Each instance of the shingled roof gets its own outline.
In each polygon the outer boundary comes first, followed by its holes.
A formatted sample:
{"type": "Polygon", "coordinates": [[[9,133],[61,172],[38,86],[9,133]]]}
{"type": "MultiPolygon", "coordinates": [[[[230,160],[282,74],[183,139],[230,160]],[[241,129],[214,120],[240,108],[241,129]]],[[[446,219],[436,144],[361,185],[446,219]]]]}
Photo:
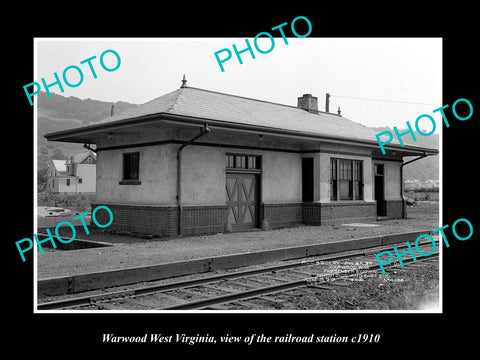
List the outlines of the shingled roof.
{"type": "MultiPolygon", "coordinates": [[[[90,129],[106,128],[110,125],[117,125],[126,121],[130,123],[154,116],[162,117],[173,116],[179,119],[200,119],[206,122],[213,121],[226,127],[242,125],[260,131],[292,134],[317,138],[346,139],[350,141],[375,144],[377,142],[375,136],[378,131],[336,114],[321,112],[313,113],[297,107],[223,93],[192,87],[184,86],[178,89],[136,107],[101,120],[96,124],[81,128],[72,129],[45,135],[46,139],[58,141],[67,141],[68,135],[80,131],[84,132],[90,129]]],[[[398,145],[398,141],[394,141],[390,145],[398,145]]]]}
{"type": "Polygon", "coordinates": [[[68,164],[72,162],[78,164],[85,160],[87,157],[91,155],[94,159],[96,159],[96,155],[94,152],[88,151],[86,152],[78,153],[74,155],[73,154],[73,158],[74,159],[70,158],[66,160],[66,164],[68,164]]]}
{"type": "Polygon", "coordinates": [[[160,113],[216,120],[228,123],[246,124],[254,126],[293,131],[321,135],[369,140],[375,140],[375,134],[374,130],[365,126],[338,115],[320,112],[315,114],[296,107],[249,98],[222,93],[191,87],[183,87],[137,107],[112,116],[99,122],[106,123],[160,113]]]}

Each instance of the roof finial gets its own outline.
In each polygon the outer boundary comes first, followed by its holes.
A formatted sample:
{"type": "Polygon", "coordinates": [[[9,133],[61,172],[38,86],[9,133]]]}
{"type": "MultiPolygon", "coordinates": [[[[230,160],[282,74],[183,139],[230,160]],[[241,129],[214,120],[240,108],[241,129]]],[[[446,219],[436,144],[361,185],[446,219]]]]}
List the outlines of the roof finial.
{"type": "Polygon", "coordinates": [[[186,82],[187,84],[187,81],[184,73],[183,78],[181,88],[187,87],[186,82]]]}
{"type": "Polygon", "coordinates": [[[338,115],[342,116],[341,115],[341,110],[339,106],[337,111],[338,115]]]}

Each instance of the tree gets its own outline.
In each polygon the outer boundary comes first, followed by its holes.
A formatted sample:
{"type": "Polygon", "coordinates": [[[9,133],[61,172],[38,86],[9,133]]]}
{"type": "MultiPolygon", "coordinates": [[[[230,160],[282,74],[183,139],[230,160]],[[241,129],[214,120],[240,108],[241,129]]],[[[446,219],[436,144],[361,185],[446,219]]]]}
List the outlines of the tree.
{"type": "Polygon", "coordinates": [[[48,181],[47,172],[48,168],[39,168],[37,171],[37,191],[38,193],[42,192],[46,190],[48,181]]]}
{"type": "Polygon", "coordinates": [[[62,160],[66,159],[66,157],[63,153],[62,149],[58,148],[55,148],[53,151],[53,153],[52,158],[58,160],[62,160]]]}

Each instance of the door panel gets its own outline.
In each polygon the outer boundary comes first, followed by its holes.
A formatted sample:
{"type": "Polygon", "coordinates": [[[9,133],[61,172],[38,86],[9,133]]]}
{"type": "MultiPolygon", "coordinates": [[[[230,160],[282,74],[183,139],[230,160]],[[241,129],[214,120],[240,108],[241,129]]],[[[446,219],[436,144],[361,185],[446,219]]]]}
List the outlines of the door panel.
{"type": "Polygon", "coordinates": [[[258,210],[258,183],[256,174],[227,174],[226,183],[226,202],[228,206],[228,216],[227,220],[231,225],[233,229],[253,228],[257,226],[258,210]]]}

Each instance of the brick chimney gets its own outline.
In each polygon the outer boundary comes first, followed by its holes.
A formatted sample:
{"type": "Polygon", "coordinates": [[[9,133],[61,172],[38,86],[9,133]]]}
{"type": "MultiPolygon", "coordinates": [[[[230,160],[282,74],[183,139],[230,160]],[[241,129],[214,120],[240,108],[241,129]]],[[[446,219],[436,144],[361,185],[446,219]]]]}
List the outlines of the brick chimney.
{"type": "Polygon", "coordinates": [[[69,156],[69,158],[67,162],[68,165],[69,163],[69,168],[68,175],[73,176],[75,176],[75,169],[74,156],[69,156]]]}
{"type": "Polygon", "coordinates": [[[318,113],[318,99],[310,94],[304,94],[303,96],[298,98],[297,107],[308,111],[312,113],[318,113]]]}

